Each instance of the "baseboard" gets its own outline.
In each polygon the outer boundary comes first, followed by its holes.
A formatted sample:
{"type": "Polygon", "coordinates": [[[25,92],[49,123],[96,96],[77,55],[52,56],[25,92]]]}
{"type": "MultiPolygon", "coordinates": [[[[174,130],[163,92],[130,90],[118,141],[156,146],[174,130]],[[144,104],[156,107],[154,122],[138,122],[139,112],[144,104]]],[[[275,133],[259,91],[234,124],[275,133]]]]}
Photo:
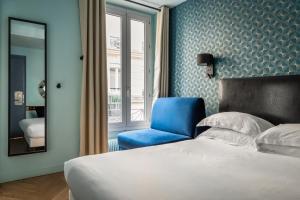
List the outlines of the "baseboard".
{"type": "Polygon", "coordinates": [[[49,167],[32,170],[25,170],[13,173],[7,174],[9,173],[1,174],[1,176],[0,176],[1,178],[0,183],[3,183],[18,180],[34,177],[44,175],[60,172],[62,172],[64,167],[63,163],[58,165],[54,165],[49,167]]]}

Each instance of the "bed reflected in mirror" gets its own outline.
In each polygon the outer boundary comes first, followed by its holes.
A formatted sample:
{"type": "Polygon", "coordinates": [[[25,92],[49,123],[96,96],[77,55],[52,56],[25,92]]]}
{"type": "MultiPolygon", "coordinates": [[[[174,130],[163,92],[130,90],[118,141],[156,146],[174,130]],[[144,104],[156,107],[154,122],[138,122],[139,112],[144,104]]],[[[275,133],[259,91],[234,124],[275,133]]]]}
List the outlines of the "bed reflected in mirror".
{"type": "Polygon", "coordinates": [[[9,18],[9,102],[9,118],[8,155],[10,156],[41,152],[45,152],[47,148],[46,147],[46,118],[47,120],[46,112],[47,108],[46,99],[47,94],[46,67],[46,24],[21,19],[9,18]]]}

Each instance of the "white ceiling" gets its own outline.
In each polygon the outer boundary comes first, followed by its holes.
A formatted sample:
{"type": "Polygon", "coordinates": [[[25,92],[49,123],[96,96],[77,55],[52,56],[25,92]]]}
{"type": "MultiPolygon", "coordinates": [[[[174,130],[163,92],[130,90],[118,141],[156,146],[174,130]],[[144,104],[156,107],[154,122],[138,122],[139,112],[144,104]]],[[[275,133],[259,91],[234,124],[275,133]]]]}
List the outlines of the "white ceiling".
{"type": "Polygon", "coordinates": [[[45,45],[45,40],[43,39],[36,38],[23,36],[12,34],[11,35],[11,45],[17,47],[33,48],[38,49],[44,49],[45,45]]]}
{"type": "MultiPolygon", "coordinates": [[[[176,6],[186,1],[187,0],[131,0],[133,1],[151,6],[152,7],[158,8],[164,5],[165,5],[171,8],[176,6]]],[[[156,10],[151,9],[125,1],[126,0],[107,0],[107,2],[113,4],[122,6],[138,10],[151,13],[156,13],[156,10]]]]}
{"type": "Polygon", "coordinates": [[[155,7],[159,7],[165,5],[171,8],[176,6],[186,1],[187,0],[134,0],[134,1],[149,5],[155,7]]]}

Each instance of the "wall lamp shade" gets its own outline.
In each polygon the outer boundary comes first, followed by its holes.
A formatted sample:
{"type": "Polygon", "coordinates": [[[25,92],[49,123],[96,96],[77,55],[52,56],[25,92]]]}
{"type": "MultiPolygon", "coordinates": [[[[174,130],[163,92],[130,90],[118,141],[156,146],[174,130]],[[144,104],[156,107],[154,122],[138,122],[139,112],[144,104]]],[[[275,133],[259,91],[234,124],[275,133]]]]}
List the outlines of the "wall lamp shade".
{"type": "Polygon", "coordinates": [[[209,65],[213,64],[213,56],[212,54],[204,53],[202,54],[198,54],[197,57],[197,64],[200,65],[209,65]]]}
{"type": "Polygon", "coordinates": [[[214,61],[213,55],[208,53],[201,53],[203,54],[198,54],[197,57],[197,64],[203,66],[207,66],[207,76],[210,78],[212,78],[214,75],[213,65],[214,61]]]}

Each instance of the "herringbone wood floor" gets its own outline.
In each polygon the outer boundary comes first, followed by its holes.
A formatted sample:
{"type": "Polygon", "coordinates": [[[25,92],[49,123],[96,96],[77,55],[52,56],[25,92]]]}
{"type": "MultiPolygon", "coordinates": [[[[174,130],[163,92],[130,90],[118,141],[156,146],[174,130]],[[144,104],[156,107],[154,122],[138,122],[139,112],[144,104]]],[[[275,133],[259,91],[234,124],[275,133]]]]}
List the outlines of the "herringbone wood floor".
{"type": "Polygon", "coordinates": [[[58,173],[37,177],[17,181],[1,184],[0,185],[0,200],[68,200],[68,188],[64,178],[63,173],[58,173]]]}

